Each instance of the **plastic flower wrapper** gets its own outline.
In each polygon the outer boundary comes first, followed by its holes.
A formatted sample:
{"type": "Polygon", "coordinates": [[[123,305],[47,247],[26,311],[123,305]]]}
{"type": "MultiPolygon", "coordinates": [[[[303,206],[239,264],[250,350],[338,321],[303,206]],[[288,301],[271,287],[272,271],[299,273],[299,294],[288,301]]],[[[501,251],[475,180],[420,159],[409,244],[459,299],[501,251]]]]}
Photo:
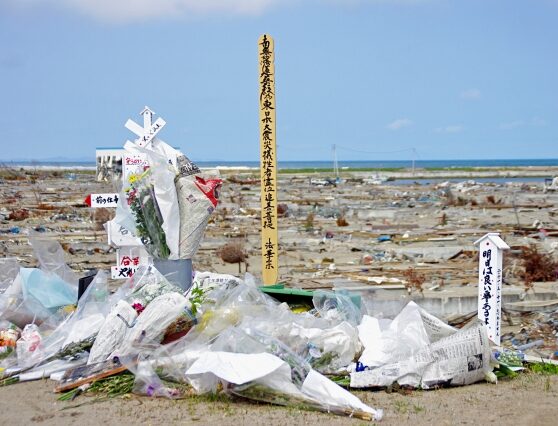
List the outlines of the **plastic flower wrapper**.
{"type": "Polygon", "coordinates": [[[525,358],[525,354],[519,350],[502,349],[504,350],[498,350],[493,353],[493,358],[492,360],[494,369],[491,376],[487,376],[486,380],[492,382],[496,382],[497,378],[510,377],[515,377],[516,373],[524,369],[523,364],[525,358]]]}
{"type": "Polygon", "coordinates": [[[358,326],[362,319],[362,314],[360,308],[356,306],[348,294],[344,294],[340,292],[334,292],[322,290],[318,290],[314,292],[312,301],[315,308],[321,317],[333,323],[339,323],[343,321],[347,321],[354,326],[358,326]]]}
{"type": "Polygon", "coordinates": [[[307,363],[291,351],[282,342],[260,333],[249,335],[232,327],[221,334],[208,352],[201,354],[186,372],[186,376],[198,392],[215,391],[221,381],[226,392],[249,399],[281,405],[301,407],[344,415],[352,416],[366,420],[381,420],[382,411],[374,409],[364,404],[355,396],[312,369],[307,363]]]}
{"type": "Polygon", "coordinates": [[[137,353],[137,349],[140,345],[153,343],[160,344],[164,337],[166,330],[183,312],[189,305],[188,301],[185,297],[178,293],[165,293],[157,297],[149,303],[143,312],[131,323],[127,324],[128,330],[114,350],[111,357],[117,356],[120,357],[132,354],[137,353]]]}
{"type": "Polygon", "coordinates": [[[24,328],[21,334],[21,338],[17,341],[16,348],[18,363],[22,365],[29,363],[29,360],[33,355],[41,357],[42,353],[41,343],[42,339],[38,326],[34,324],[27,324],[24,328]]]}
{"type": "Polygon", "coordinates": [[[213,177],[203,176],[198,167],[194,164],[185,156],[180,156],[178,160],[179,173],[175,180],[180,215],[179,248],[179,257],[182,259],[191,259],[197,251],[210,217],[218,204],[219,192],[223,181],[217,177],[213,177]]]}
{"type": "Polygon", "coordinates": [[[505,349],[504,350],[495,352],[494,356],[498,363],[506,366],[512,369],[519,369],[517,370],[523,369],[523,363],[525,356],[522,351],[505,349]]]}
{"type": "Polygon", "coordinates": [[[15,325],[9,322],[4,320],[0,320],[0,361],[8,357],[14,353],[16,347],[16,343],[19,338],[21,334],[21,330],[15,325]]]}
{"type": "MultiPolygon", "coordinates": [[[[133,233],[142,239],[148,251],[154,258],[175,260],[179,258],[178,253],[178,232],[176,232],[180,225],[178,202],[174,180],[178,172],[175,166],[177,155],[181,154],[162,141],[158,141],[147,148],[142,148],[128,141],[124,147],[128,153],[142,155],[148,165],[140,175],[131,175],[128,182],[123,189],[127,193],[127,197],[121,197],[119,203],[128,198],[128,203],[135,220],[136,228],[133,233]],[[136,200],[132,203],[130,199],[130,195],[136,200]]],[[[126,209],[122,208],[116,212],[120,212],[122,216],[116,218],[117,222],[129,229],[130,220],[126,218],[126,209]]]]}
{"type": "MultiPolygon", "coordinates": [[[[216,336],[229,326],[238,324],[247,316],[266,318],[275,318],[270,313],[280,304],[276,301],[262,292],[256,287],[249,286],[239,282],[235,287],[229,290],[225,287],[217,287],[205,294],[205,300],[199,309],[200,313],[198,319],[199,323],[192,332],[203,334],[207,336],[216,336]]],[[[278,309],[289,310],[286,306],[278,309]]]]}
{"type": "Polygon", "coordinates": [[[161,295],[181,291],[176,287],[169,283],[162,274],[150,265],[138,268],[137,272],[124,283],[109,299],[108,305],[112,308],[102,325],[90,353],[88,364],[104,361],[109,358],[111,353],[118,347],[127,336],[134,321],[154,299],[161,295]]]}
{"type": "Polygon", "coordinates": [[[230,325],[237,325],[244,330],[248,329],[274,337],[288,346],[290,350],[309,362],[316,370],[323,372],[336,372],[343,369],[353,361],[361,349],[357,329],[344,320],[333,327],[330,321],[307,314],[295,314],[285,304],[281,304],[263,293],[256,287],[239,282],[235,283],[233,288],[227,290],[228,282],[224,278],[222,287],[215,287],[204,296],[206,301],[200,308],[201,314],[198,325],[192,332],[215,337],[230,325]]]}
{"type": "Polygon", "coordinates": [[[144,395],[150,397],[163,397],[171,399],[177,399],[185,396],[184,385],[172,384],[167,381],[163,381],[156,372],[153,366],[153,357],[148,354],[142,353],[138,356],[126,357],[121,358],[122,363],[126,366],[129,371],[133,373],[135,377],[132,392],[138,395],[144,395]]]}
{"type": "Polygon", "coordinates": [[[157,259],[168,259],[170,255],[170,250],[167,244],[165,231],[163,229],[163,217],[155,193],[155,188],[151,176],[151,168],[141,175],[141,177],[132,184],[127,194],[128,203],[136,221],[136,233],[142,240],[148,252],[157,259]]]}
{"type": "Polygon", "coordinates": [[[243,330],[249,330],[253,332],[265,333],[285,343],[290,349],[307,362],[316,370],[322,373],[336,373],[340,371],[346,371],[347,366],[353,362],[360,352],[361,348],[357,329],[345,321],[332,328],[329,324],[324,327],[318,320],[313,324],[306,321],[301,321],[300,315],[294,314],[286,314],[270,319],[255,317],[248,317],[244,319],[240,326],[243,330]]]}
{"type": "Polygon", "coordinates": [[[138,315],[136,311],[130,304],[121,299],[111,310],[100,329],[96,339],[91,349],[88,364],[93,364],[107,360],[116,347],[121,343],[128,333],[129,324],[133,323],[138,315]]]}
{"type": "Polygon", "coordinates": [[[201,289],[205,294],[215,289],[230,290],[238,285],[242,280],[232,275],[226,274],[221,274],[210,272],[203,272],[197,271],[193,279],[192,285],[188,291],[189,294],[196,289],[201,289]]]}
{"type": "Polygon", "coordinates": [[[164,294],[171,293],[177,293],[182,294],[183,292],[180,288],[170,283],[154,266],[148,266],[140,276],[141,278],[137,283],[131,293],[126,296],[125,299],[139,314],[156,298],[164,294]]]}

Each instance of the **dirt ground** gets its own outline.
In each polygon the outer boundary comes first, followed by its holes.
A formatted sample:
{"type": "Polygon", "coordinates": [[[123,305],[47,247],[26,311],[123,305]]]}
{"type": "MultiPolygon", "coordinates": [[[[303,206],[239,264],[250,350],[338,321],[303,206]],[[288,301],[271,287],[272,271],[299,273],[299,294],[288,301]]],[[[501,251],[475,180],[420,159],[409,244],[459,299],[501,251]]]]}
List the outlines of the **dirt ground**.
{"type": "MultiPolygon", "coordinates": [[[[237,399],[228,401],[212,401],[208,398],[198,398],[173,401],[132,396],[93,403],[94,397],[82,396],[71,402],[60,402],[52,391],[53,381],[44,380],[0,388],[0,409],[3,419],[1,424],[20,425],[38,424],[45,425],[77,424],[84,425],[114,424],[123,425],[141,424],[146,425],[175,424],[262,425],[277,425],[304,424],[308,425],[331,424],[361,425],[371,423],[330,414],[306,411],[294,408],[257,404],[237,399]]],[[[384,410],[384,419],[378,424],[387,425],[413,424],[417,426],[424,425],[490,424],[495,425],[555,425],[558,414],[558,377],[527,373],[510,380],[501,381],[496,385],[482,383],[464,387],[412,392],[406,395],[381,391],[363,391],[355,392],[365,403],[384,410]]]]}

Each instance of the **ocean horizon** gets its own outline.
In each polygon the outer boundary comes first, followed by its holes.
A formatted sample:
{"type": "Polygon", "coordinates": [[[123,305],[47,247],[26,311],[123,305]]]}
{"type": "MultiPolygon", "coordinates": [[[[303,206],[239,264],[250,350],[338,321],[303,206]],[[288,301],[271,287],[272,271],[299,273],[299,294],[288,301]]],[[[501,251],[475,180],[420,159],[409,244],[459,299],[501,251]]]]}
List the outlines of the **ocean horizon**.
{"type": "MultiPolygon", "coordinates": [[[[419,169],[434,168],[503,167],[558,167],[558,158],[553,159],[497,159],[439,160],[418,160],[414,162],[414,167],[419,169]]],[[[96,169],[96,161],[48,160],[30,160],[26,161],[10,160],[0,160],[0,166],[7,167],[67,168],[88,169],[96,169]]],[[[339,169],[382,169],[413,168],[412,160],[338,160],[339,169]]],[[[333,169],[333,161],[326,161],[322,160],[316,161],[298,160],[300,161],[278,161],[278,169],[333,169]]],[[[238,168],[255,169],[259,168],[259,161],[198,161],[192,159],[200,168],[238,168]]]]}

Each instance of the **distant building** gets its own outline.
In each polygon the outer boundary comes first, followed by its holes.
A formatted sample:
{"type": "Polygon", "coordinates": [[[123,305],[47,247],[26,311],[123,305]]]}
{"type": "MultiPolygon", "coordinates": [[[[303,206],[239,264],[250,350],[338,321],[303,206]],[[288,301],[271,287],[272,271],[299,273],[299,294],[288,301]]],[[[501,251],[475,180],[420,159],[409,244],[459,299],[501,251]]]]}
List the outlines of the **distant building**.
{"type": "Polygon", "coordinates": [[[101,147],[96,148],[96,181],[113,181],[121,179],[122,175],[122,159],[125,152],[123,148],[101,147]]]}

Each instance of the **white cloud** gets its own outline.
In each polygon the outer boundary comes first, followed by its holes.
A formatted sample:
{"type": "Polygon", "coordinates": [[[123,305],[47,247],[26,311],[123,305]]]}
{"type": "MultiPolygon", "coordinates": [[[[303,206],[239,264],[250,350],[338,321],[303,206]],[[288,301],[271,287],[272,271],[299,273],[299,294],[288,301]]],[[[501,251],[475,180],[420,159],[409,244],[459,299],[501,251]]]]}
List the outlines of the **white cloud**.
{"type": "Polygon", "coordinates": [[[518,120],[509,122],[505,122],[500,124],[499,128],[503,130],[510,130],[525,126],[540,127],[547,126],[547,121],[539,117],[534,117],[529,120],[518,120]]]}
{"type": "Polygon", "coordinates": [[[460,97],[461,99],[470,100],[477,100],[481,98],[481,92],[479,89],[475,88],[471,88],[471,89],[464,90],[460,93],[460,97]]]}
{"type": "Polygon", "coordinates": [[[19,9],[38,7],[56,7],[69,9],[103,22],[124,23],[142,21],[159,18],[177,18],[213,14],[257,15],[265,11],[275,4],[279,4],[279,0],[6,0],[7,5],[19,9]]]}
{"type": "Polygon", "coordinates": [[[508,130],[523,126],[525,125],[525,121],[521,120],[516,120],[516,121],[501,123],[499,127],[503,130],[508,130]]]}
{"type": "Polygon", "coordinates": [[[407,127],[413,124],[413,123],[410,119],[404,118],[403,118],[395,120],[387,125],[387,128],[391,130],[398,130],[402,128],[407,127]]]}
{"type": "Polygon", "coordinates": [[[532,126],[539,127],[546,126],[547,122],[543,119],[539,117],[533,117],[530,121],[529,125],[530,124],[532,126]]]}
{"type": "MultiPolygon", "coordinates": [[[[275,6],[282,6],[289,3],[303,3],[305,0],[0,0],[0,5],[20,10],[31,9],[39,7],[67,9],[103,22],[118,23],[132,23],[164,18],[171,19],[217,14],[238,15],[258,15],[266,12],[275,6]]],[[[339,6],[357,7],[361,5],[372,4],[386,4],[402,6],[418,6],[438,1],[436,0],[314,0],[313,3],[335,3],[339,6]]]]}
{"type": "Polygon", "coordinates": [[[458,133],[463,131],[464,127],[460,125],[450,125],[443,127],[439,127],[433,130],[437,133],[458,133]]]}

